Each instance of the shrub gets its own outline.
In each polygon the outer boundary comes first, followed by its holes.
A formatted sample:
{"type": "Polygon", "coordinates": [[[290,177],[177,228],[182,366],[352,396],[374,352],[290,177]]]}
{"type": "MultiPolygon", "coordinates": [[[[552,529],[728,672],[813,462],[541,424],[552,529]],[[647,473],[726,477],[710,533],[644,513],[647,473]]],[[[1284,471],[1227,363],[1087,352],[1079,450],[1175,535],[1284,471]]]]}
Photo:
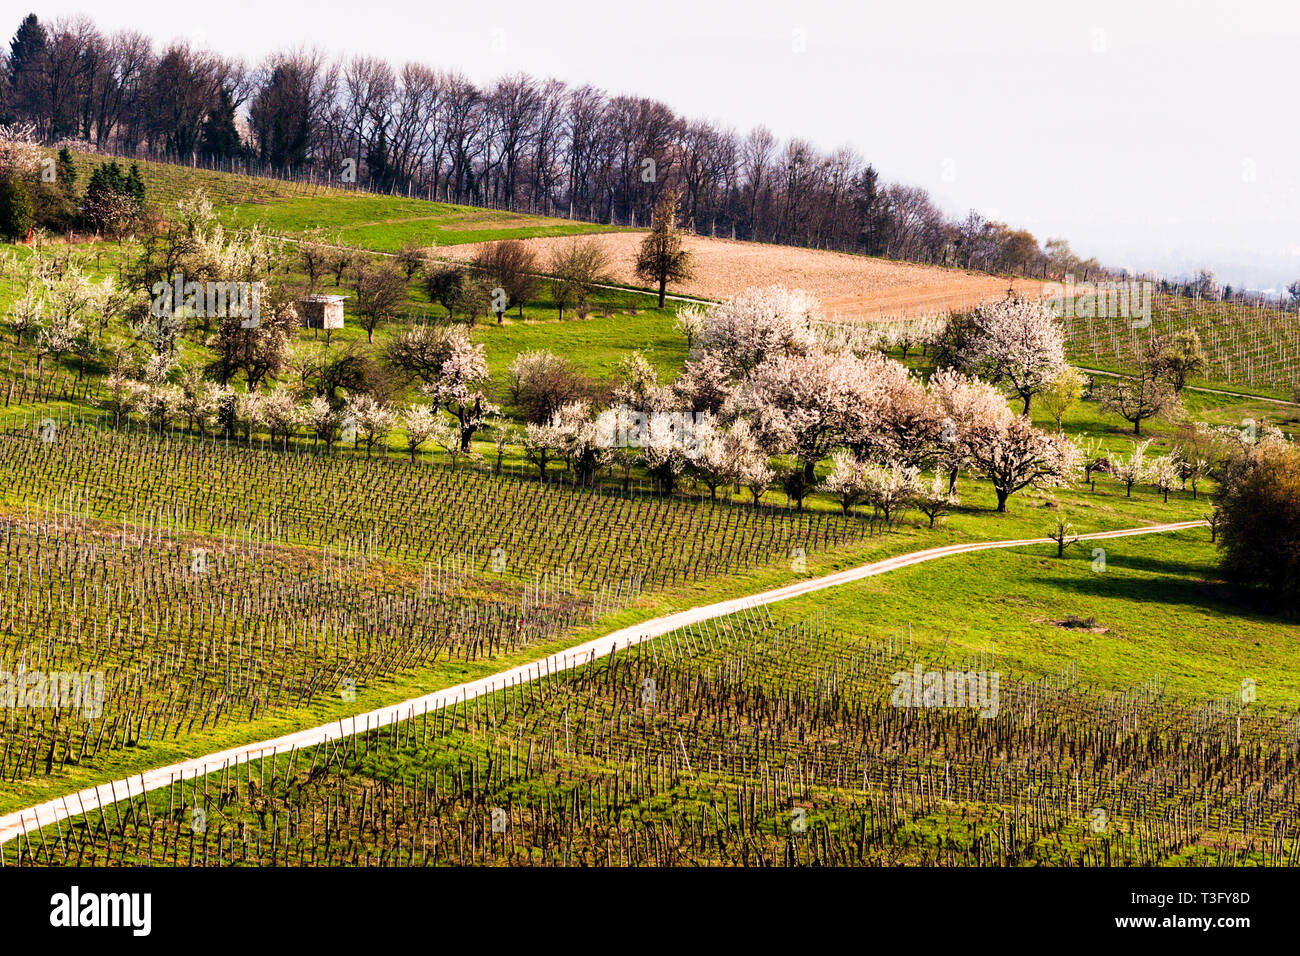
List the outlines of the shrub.
{"type": "Polygon", "coordinates": [[[1300,451],[1281,440],[1264,440],[1230,466],[1218,495],[1217,538],[1222,554],[1221,566],[1227,578],[1238,583],[1267,590],[1290,609],[1300,609],[1300,451]]]}

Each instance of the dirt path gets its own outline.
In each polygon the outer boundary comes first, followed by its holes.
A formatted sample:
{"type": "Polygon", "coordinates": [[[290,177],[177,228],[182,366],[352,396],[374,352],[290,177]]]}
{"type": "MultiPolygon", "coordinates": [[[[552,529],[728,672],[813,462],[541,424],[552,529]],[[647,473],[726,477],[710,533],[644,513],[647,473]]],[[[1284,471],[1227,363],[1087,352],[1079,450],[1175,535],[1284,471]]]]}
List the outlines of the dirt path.
{"type": "MultiPolygon", "coordinates": [[[[171,785],[178,778],[193,778],[268,756],[317,745],[482,696],[509,685],[568,670],[613,652],[686,626],[749,609],[775,603],[940,558],[979,551],[1055,543],[1049,537],[949,545],[904,554],[762,592],[678,612],[633,625],[529,663],[478,679],[332,723],[190,759],[90,788],[0,817],[0,845],[30,831],[85,812],[103,808],[125,798],[171,785]]],[[[1083,534],[1079,540],[1096,540],[1184,530],[1207,524],[1202,520],[1083,534]]]]}

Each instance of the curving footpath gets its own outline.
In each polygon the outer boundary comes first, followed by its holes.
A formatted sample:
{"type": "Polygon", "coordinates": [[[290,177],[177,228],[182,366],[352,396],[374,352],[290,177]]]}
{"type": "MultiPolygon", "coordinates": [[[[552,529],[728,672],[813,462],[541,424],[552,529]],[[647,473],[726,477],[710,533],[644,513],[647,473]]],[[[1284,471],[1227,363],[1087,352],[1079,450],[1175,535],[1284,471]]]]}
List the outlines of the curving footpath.
{"type": "MultiPolygon", "coordinates": [[[[685,610],[633,625],[532,662],[349,718],[264,741],[220,751],[102,784],[0,817],[0,845],[21,834],[173,784],[176,779],[192,778],[277,754],[318,745],[483,696],[508,685],[525,682],[580,666],[609,653],[693,624],[834,587],[939,558],[985,550],[1055,543],[1050,537],[957,544],[916,551],[750,595],[685,610]]],[[[1077,540],[1088,541],[1184,530],[1207,525],[1203,520],[1083,534],[1077,540]]]]}

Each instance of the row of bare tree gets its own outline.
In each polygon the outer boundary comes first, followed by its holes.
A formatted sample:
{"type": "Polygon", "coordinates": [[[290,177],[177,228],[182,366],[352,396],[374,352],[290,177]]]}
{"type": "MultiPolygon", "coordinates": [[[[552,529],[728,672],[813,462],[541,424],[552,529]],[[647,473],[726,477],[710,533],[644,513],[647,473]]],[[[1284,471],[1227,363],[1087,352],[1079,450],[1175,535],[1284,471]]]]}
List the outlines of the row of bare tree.
{"type": "Polygon", "coordinates": [[[1032,234],[972,215],[963,221],[951,221],[921,188],[882,183],[875,169],[849,146],[825,153],[801,138],[782,142],[762,125],[745,135],[706,121],[683,118],[662,102],[513,73],[481,88],[460,73],[409,62],[399,68],[365,55],[341,60],[303,49],[274,55],[257,67],[178,41],[157,52],[149,38],[137,32],[102,33],[84,16],[44,23],[32,14],[23,20],[8,50],[2,108],[8,119],[33,123],[47,141],[88,139],[101,149],[163,153],[188,161],[247,162],[385,190],[599,221],[646,224],[663,188],[673,187],[682,197],[684,219],[703,234],[848,250],[903,259],[1030,274],[1087,274],[1097,263],[1080,263],[1059,239],[1042,248],[1032,234]]]}

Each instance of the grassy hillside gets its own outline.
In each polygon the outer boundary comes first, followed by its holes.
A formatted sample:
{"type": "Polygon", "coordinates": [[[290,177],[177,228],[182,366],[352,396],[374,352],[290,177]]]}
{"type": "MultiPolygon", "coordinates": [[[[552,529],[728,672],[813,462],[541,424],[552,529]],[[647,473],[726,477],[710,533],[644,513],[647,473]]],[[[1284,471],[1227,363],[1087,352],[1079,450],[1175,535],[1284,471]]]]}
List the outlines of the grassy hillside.
{"type": "Polygon", "coordinates": [[[1232,302],[1194,300],[1186,296],[1161,293],[1153,296],[1150,328],[1135,328],[1130,317],[1070,318],[1064,322],[1071,359],[1079,365],[1120,372],[1132,370],[1151,335],[1193,331],[1199,337],[1206,362],[1206,369],[1192,380],[1191,384],[1232,390],[1290,400],[1300,398],[1300,314],[1275,308],[1232,302]]]}
{"type": "MultiPolygon", "coordinates": [[[[173,208],[178,200],[200,187],[211,197],[223,222],[235,227],[259,225],[266,231],[282,235],[294,235],[320,227],[342,243],[376,251],[394,251],[410,241],[424,245],[447,245],[503,239],[574,235],[610,230],[608,226],[466,206],[210,170],[139,159],[138,164],[146,186],[149,201],[165,209],[173,208]]],[[[73,153],[79,182],[83,187],[93,168],[107,159],[90,153],[73,153]]],[[[125,168],[130,162],[118,160],[125,168]]]]}
{"type": "MultiPolygon", "coordinates": [[[[221,221],[232,227],[259,226],[270,233],[293,238],[315,230],[331,241],[372,252],[391,253],[410,243],[426,246],[454,246],[512,238],[541,238],[628,231],[624,228],[366,192],[141,160],[139,164],[150,201],[165,211],[198,187],[206,191],[216,204],[221,221]]],[[[1192,386],[1226,389],[1244,394],[1292,400],[1300,389],[1300,318],[1293,312],[1229,302],[1194,301],[1184,296],[1160,293],[1154,297],[1152,329],[1135,329],[1128,318],[1070,318],[1065,324],[1071,362],[1119,374],[1133,370],[1141,345],[1153,332],[1192,329],[1199,334],[1209,364],[1204,373],[1191,379],[1192,386]]],[[[104,157],[91,153],[73,153],[81,186],[104,157]]],[[[791,251],[758,245],[786,261],[791,251]]]]}

